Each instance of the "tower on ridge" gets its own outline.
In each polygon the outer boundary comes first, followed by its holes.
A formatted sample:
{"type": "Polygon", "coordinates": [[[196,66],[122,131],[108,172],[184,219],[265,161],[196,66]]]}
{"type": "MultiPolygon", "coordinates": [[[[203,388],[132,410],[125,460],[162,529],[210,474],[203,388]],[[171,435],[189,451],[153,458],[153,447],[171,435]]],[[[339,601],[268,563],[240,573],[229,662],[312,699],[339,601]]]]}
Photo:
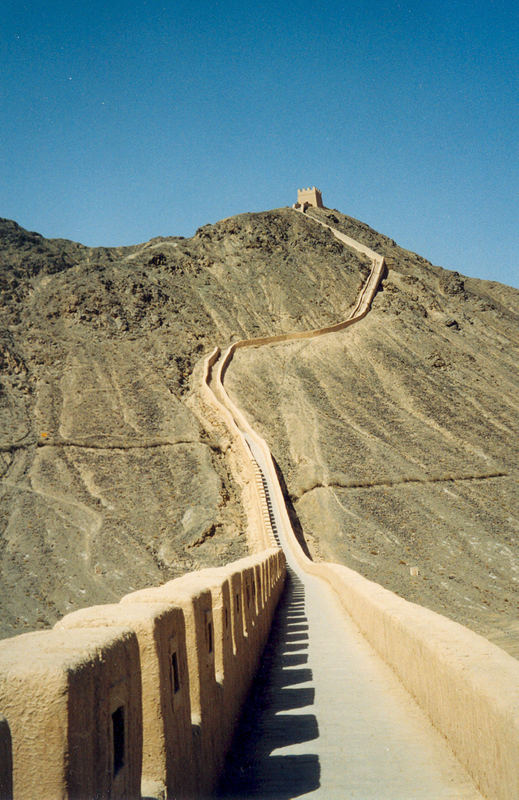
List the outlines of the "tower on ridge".
{"type": "Polygon", "coordinates": [[[297,190],[297,202],[295,205],[296,208],[300,207],[304,208],[310,206],[321,208],[323,207],[322,196],[320,190],[314,187],[297,190]]]}

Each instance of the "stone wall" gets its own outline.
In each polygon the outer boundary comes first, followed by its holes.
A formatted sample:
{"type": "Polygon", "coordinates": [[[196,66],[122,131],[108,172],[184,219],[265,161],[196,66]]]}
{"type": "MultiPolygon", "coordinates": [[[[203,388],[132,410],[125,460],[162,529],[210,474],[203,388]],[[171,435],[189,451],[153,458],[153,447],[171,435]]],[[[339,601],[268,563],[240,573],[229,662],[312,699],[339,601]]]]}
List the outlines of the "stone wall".
{"type": "Polygon", "coordinates": [[[220,774],[242,704],[254,676],[284,582],[286,564],[281,550],[273,548],[220,568],[189,574],[166,584],[126,595],[120,603],[90,607],[67,615],[52,630],[26,634],[0,641],[0,709],[5,718],[0,717],[0,799],[106,798],[128,800],[147,797],[203,798],[212,790],[220,774]]]}

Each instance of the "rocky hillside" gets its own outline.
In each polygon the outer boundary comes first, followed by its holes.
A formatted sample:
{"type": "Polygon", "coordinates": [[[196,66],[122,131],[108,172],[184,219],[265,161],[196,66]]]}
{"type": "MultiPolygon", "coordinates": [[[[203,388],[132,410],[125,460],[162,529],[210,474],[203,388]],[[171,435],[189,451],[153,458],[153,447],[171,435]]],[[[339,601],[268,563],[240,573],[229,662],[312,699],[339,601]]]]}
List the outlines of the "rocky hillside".
{"type": "Polygon", "coordinates": [[[367,272],[366,263],[338,244],[326,230],[310,231],[306,220],[287,209],[260,214],[246,214],[199,229],[193,238],[169,237],[126,248],[90,248],[63,240],[47,240],[7,220],[0,220],[0,271],[3,302],[0,326],[0,466],[2,474],[0,592],[0,636],[46,626],[70,610],[93,603],[112,601],[134,588],[159,583],[190,570],[235,559],[246,552],[243,516],[238,493],[219,445],[204,432],[186,404],[193,366],[211,349],[234,338],[322,325],[345,315],[367,272]]]}
{"type": "MultiPolygon", "coordinates": [[[[127,591],[166,580],[188,570],[237,558],[246,551],[240,495],[217,439],[206,433],[191,410],[192,370],[205,353],[236,338],[317,327],[339,321],[347,314],[367,273],[367,263],[310,219],[285,208],[260,214],[244,214],[198,230],[192,238],[168,237],[125,248],[91,248],[61,240],[47,240],[6,220],[0,221],[0,269],[3,297],[1,329],[0,455],[2,467],[0,613],[2,636],[48,625],[72,608],[115,600],[127,591]]],[[[463,622],[519,656],[519,571],[517,479],[519,292],[498,284],[468,279],[434,266],[357,221],[334,211],[313,209],[312,213],[385,255],[389,273],[368,317],[348,330],[316,340],[240,351],[227,373],[225,384],[269,443],[281,469],[294,514],[315,557],[341,561],[404,596],[463,622]]]]}

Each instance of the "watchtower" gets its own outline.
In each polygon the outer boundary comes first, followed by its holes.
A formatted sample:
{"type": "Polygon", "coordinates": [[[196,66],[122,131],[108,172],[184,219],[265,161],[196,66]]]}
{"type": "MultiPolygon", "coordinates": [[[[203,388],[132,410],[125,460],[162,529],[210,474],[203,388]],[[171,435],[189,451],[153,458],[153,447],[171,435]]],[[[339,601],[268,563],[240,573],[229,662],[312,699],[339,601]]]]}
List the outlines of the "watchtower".
{"type": "Polygon", "coordinates": [[[315,186],[311,188],[299,189],[297,191],[297,200],[296,207],[301,205],[304,209],[306,205],[321,208],[323,207],[322,196],[320,191],[315,186]]]}

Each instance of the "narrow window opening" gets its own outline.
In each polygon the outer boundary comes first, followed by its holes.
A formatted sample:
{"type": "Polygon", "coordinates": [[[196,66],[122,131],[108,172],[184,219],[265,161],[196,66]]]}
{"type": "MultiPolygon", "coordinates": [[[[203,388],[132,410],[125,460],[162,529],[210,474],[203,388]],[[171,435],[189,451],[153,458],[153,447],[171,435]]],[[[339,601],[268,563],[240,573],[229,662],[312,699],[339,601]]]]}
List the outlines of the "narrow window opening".
{"type": "Polygon", "coordinates": [[[225,628],[228,629],[229,625],[229,616],[228,609],[229,608],[225,607],[224,614],[225,624],[225,628]]]}
{"type": "Polygon", "coordinates": [[[177,653],[173,652],[171,655],[171,681],[173,693],[177,693],[179,691],[180,687],[178,660],[177,653]]]}
{"type": "Polygon", "coordinates": [[[213,637],[212,622],[209,622],[207,626],[208,644],[208,649],[209,653],[213,653],[213,637]]]}
{"type": "Polygon", "coordinates": [[[246,593],[247,607],[251,606],[250,605],[250,588],[248,584],[246,588],[246,593]]]}
{"type": "Polygon", "coordinates": [[[125,729],[124,706],[119,706],[112,714],[112,726],[113,748],[113,775],[116,776],[124,766],[125,762],[125,729]]]}
{"type": "Polygon", "coordinates": [[[236,594],[235,598],[236,606],[236,611],[238,615],[240,612],[240,601],[239,594],[236,594]]]}

